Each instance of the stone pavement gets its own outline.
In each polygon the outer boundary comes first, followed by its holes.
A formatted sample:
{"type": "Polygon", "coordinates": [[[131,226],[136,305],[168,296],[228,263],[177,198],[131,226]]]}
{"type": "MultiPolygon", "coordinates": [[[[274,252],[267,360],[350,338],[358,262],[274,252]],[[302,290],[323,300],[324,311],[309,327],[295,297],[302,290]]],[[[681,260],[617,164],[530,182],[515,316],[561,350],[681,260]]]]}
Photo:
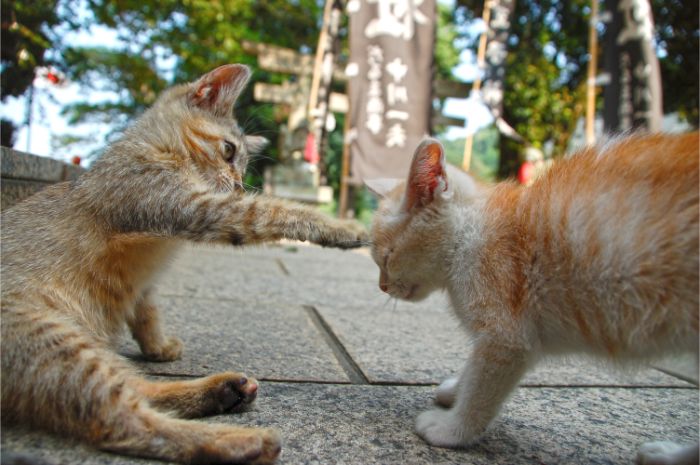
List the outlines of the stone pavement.
{"type": "MultiPolygon", "coordinates": [[[[698,387],[694,363],[680,358],[631,372],[615,372],[598,363],[583,359],[558,359],[544,363],[528,374],[480,444],[472,449],[456,451],[429,447],[413,433],[414,417],[430,406],[435,384],[460,371],[468,342],[440,295],[419,304],[390,301],[377,288],[378,271],[365,250],[347,252],[290,244],[247,249],[188,247],[159,282],[158,296],[167,330],[181,337],[186,345],[182,359],[171,363],[147,363],[139,359],[136,343],[126,339],[121,350],[152,377],[184,378],[228,370],[242,371],[262,381],[257,402],[246,413],[208,418],[204,421],[278,427],[285,440],[279,464],[632,464],[638,443],[658,439],[688,442],[698,440],[698,387]]],[[[2,452],[26,453],[54,464],[150,464],[163,463],[105,454],[80,444],[29,431],[6,428],[2,432],[2,452]]]]}

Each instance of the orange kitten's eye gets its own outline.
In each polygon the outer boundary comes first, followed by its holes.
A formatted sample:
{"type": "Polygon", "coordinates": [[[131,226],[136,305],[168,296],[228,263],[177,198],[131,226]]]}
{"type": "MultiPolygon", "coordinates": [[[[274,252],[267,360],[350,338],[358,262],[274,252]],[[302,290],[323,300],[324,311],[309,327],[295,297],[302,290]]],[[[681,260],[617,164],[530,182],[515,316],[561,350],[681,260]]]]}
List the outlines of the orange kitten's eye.
{"type": "Polygon", "coordinates": [[[232,162],[236,154],[237,149],[234,143],[227,141],[224,142],[225,150],[224,155],[224,159],[229,162],[232,162]]]}

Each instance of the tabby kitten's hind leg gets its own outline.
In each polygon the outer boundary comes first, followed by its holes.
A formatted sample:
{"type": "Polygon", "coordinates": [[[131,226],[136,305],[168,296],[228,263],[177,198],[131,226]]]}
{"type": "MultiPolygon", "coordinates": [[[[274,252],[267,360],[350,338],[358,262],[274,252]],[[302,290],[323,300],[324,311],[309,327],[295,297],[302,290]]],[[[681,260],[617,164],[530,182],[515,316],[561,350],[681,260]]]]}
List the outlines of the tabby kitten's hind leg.
{"type": "Polygon", "coordinates": [[[136,304],[133,315],[127,321],[133,337],[138,343],[144,357],[150,361],[161,362],[172,361],[180,358],[182,351],[182,343],[179,338],[172,336],[167,336],[162,333],[158,310],[156,306],[151,302],[149,292],[146,292],[142,298],[136,304]]]}
{"type": "Polygon", "coordinates": [[[193,418],[243,410],[248,405],[254,401],[257,395],[258,385],[255,379],[246,377],[243,373],[227,372],[193,380],[166,382],[155,382],[144,380],[138,384],[138,390],[150,400],[151,405],[159,409],[175,412],[183,418],[193,418]]]}
{"type": "MultiPolygon", "coordinates": [[[[148,397],[140,391],[147,383],[133,373],[124,360],[68,319],[53,313],[52,309],[36,305],[33,309],[9,308],[6,301],[2,313],[3,371],[13,376],[3,376],[2,391],[2,423],[17,422],[37,426],[89,442],[98,448],[128,455],[187,463],[272,463],[280,452],[280,438],[274,430],[202,423],[173,418],[153,408],[148,397]]],[[[201,380],[202,392],[212,394],[215,383],[211,377],[201,380]]],[[[218,379],[220,387],[224,379],[242,381],[241,377],[228,374],[218,379]]],[[[229,405],[227,394],[216,398],[221,403],[229,405]]],[[[254,381],[246,392],[252,397],[254,381]]]]}

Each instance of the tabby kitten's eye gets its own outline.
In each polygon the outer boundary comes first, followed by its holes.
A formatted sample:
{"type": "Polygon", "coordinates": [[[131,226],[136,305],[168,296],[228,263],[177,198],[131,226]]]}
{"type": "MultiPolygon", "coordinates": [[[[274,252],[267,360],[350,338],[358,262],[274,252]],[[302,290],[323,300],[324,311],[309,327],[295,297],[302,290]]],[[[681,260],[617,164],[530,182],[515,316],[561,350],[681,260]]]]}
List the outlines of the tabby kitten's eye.
{"type": "Polygon", "coordinates": [[[236,154],[237,149],[235,144],[231,142],[225,140],[224,145],[225,148],[224,153],[224,159],[229,162],[233,161],[234,158],[236,154]]]}

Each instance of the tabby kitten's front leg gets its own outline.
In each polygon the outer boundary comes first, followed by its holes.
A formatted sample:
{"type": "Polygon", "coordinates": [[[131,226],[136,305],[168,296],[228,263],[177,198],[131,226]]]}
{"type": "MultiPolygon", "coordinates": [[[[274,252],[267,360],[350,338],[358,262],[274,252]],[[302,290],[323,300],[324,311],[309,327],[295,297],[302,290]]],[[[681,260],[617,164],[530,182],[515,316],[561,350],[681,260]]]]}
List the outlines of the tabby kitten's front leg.
{"type": "Polygon", "coordinates": [[[485,338],[478,341],[456,386],[449,380],[438,389],[438,402],[442,405],[453,403],[450,409],[434,409],[421,413],[416,420],[416,432],[432,446],[455,448],[468,446],[478,439],[484,432],[529,366],[529,357],[526,352],[518,348],[507,347],[485,338]]]}
{"type": "Polygon", "coordinates": [[[177,237],[194,241],[238,245],[248,245],[276,241],[282,238],[312,242],[319,245],[346,249],[363,246],[369,237],[365,229],[353,221],[343,221],[332,218],[310,207],[272,197],[249,195],[240,192],[224,193],[214,193],[187,189],[188,181],[183,175],[170,170],[151,167],[148,173],[133,174],[127,170],[121,172],[124,178],[114,176],[106,181],[109,185],[104,188],[108,196],[123,189],[122,185],[131,182],[133,191],[147,194],[126,197],[115,194],[114,202],[107,200],[108,207],[104,212],[106,219],[118,233],[148,233],[163,237],[177,237]]]}
{"type": "Polygon", "coordinates": [[[151,302],[149,292],[146,292],[142,298],[137,302],[132,317],[127,319],[127,322],[134,338],[138,343],[143,355],[149,360],[159,362],[172,361],[180,358],[182,351],[182,343],[179,338],[172,336],[167,336],[162,333],[158,308],[151,302]]]}
{"type": "Polygon", "coordinates": [[[254,243],[278,240],[283,238],[310,242],[323,246],[337,247],[343,249],[359,247],[368,241],[368,235],[362,226],[353,221],[344,221],[331,218],[312,208],[276,198],[261,196],[240,198],[240,211],[237,215],[241,219],[239,228],[241,241],[245,243],[254,243]]]}

